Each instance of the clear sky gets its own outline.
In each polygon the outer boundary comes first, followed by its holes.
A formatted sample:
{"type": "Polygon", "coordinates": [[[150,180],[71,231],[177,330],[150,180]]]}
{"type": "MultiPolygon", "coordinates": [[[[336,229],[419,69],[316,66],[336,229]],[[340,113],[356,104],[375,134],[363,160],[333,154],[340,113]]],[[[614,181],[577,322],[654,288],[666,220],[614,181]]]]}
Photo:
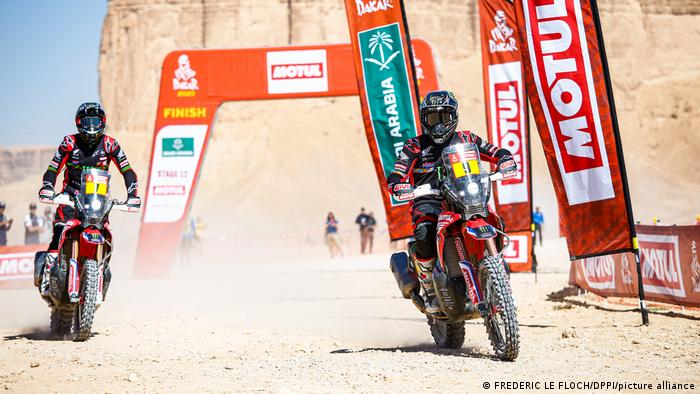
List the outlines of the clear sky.
{"type": "Polygon", "coordinates": [[[74,114],[79,104],[84,101],[98,101],[98,63],[102,25],[107,7],[107,0],[0,0],[0,146],[27,144],[58,145],[62,136],[75,131],[74,114]]]}

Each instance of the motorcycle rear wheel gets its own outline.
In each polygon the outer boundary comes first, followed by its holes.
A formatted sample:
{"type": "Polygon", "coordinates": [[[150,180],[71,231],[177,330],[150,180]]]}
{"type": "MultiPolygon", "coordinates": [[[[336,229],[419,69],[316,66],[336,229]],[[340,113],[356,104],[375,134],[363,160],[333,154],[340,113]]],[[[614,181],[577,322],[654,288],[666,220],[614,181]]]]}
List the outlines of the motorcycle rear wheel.
{"type": "Polygon", "coordinates": [[[84,262],[84,273],[81,285],[81,301],[76,305],[74,309],[72,333],[74,341],[79,342],[85,341],[90,337],[92,324],[97,303],[98,291],[99,282],[98,275],[99,274],[97,260],[89,259],[84,262]]]}
{"type": "Polygon", "coordinates": [[[65,336],[71,332],[73,316],[73,312],[72,308],[68,307],[55,307],[51,309],[50,324],[50,336],[63,339],[65,336]]]}
{"type": "Polygon", "coordinates": [[[448,349],[460,349],[463,345],[465,337],[465,332],[464,321],[454,323],[450,323],[445,320],[436,319],[429,316],[428,321],[433,339],[439,348],[448,349]]]}
{"type": "Polygon", "coordinates": [[[510,287],[503,263],[491,256],[486,256],[480,265],[478,274],[483,293],[489,309],[489,315],[484,318],[484,323],[493,348],[498,358],[504,361],[512,361],[517,358],[519,351],[519,331],[516,312],[510,287]]]}

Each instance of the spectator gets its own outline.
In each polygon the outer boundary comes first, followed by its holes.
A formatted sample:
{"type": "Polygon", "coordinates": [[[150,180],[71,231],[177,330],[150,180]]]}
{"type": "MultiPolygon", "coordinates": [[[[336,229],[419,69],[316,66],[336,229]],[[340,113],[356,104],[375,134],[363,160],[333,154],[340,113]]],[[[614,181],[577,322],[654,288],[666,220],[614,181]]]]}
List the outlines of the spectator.
{"type": "Polygon", "coordinates": [[[0,246],[7,246],[7,233],[10,229],[13,223],[13,219],[7,219],[4,213],[6,206],[4,202],[0,202],[0,246]]]}
{"type": "Polygon", "coordinates": [[[696,216],[696,223],[694,224],[699,225],[700,225],[700,214],[699,214],[697,215],[696,216]]]}
{"type": "Polygon", "coordinates": [[[536,211],[532,214],[532,220],[534,225],[533,240],[533,247],[536,242],[539,233],[539,242],[542,247],[542,226],[544,223],[544,218],[542,212],[540,211],[540,207],[536,207],[536,211]]]}
{"type": "Polygon", "coordinates": [[[195,233],[195,222],[194,217],[190,216],[185,225],[184,230],[182,234],[180,246],[180,259],[182,263],[189,263],[191,257],[191,253],[193,248],[195,233]]]}
{"type": "Polygon", "coordinates": [[[53,212],[51,207],[47,206],[44,211],[44,214],[42,218],[44,230],[41,232],[40,239],[41,243],[47,244],[51,242],[52,237],[53,225],[53,212]]]}
{"type": "Polygon", "coordinates": [[[44,226],[42,218],[36,215],[36,203],[31,203],[29,207],[30,212],[25,218],[24,222],[25,230],[25,245],[40,244],[40,233],[44,230],[44,226]]]}
{"type": "Polygon", "coordinates": [[[365,213],[365,209],[366,208],[362,207],[360,213],[357,217],[355,223],[359,225],[361,242],[361,254],[364,254],[367,248],[368,241],[369,235],[368,229],[369,221],[369,216],[365,213]]]}
{"type": "Polygon", "coordinates": [[[331,258],[334,258],[336,254],[333,252],[336,251],[342,256],[343,256],[342,250],[339,244],[337,232],[338,230],[338,222],[332,212],[329,212],[326,219],[325,228],[325,236],[328,247],[330,252],[331,258]]]}
{"type": "Polygon", "coordinates": [[[656,217],[653,217],[652,220],[652,224],[654,225],[658,225],[661,221],[662,220],[656,217]]]}
{"type": "Polygon", "coordinates": [[[373,240],[376,223],[376,221],[374,217],[373,212],[370,212],[368,216],[369,219],[368,222],[367,230],[368,234],[368,241],[369,251],[370,255],[372,253],[373,245],[373,240]]]}

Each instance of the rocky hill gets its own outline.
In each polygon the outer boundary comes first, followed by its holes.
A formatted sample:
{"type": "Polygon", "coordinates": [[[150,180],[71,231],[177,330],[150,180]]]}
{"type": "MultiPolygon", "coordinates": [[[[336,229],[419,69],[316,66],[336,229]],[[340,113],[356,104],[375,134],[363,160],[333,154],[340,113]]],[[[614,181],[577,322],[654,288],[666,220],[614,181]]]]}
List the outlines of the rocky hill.
{"type": "MultiPolygon", "coordinates": [[[[318,227],[326,211],[334,209],[346,227],[361,204],[380,213],[381,205],[361,125],[358,99],[352,98],[234,103],[224,105],[219,112],[195,206],[196,215],[215,207],[219,214],[210,221],[239,230],[252,227],[262,232],[276,216],[275,228],[287,230],[318,227]],[[272,172],[260,165],[263,157],[277,157],[285,166],[272,172]]],[[[603,0],[599,2],[637,219],[648,222],[655,214],[667,222],[688,223],[700,209],[700,178],[693,158],[699,149],[700,104],[700,46],[693,44],[700,39],[700,0],[603,0]]],[[[338,0],[160,0],[111,0],[104,24],[100,59],[101,97],[109,112],[114,134],[121,139],[145,179],[153,129],[162,58],[171,50],[186,48],[229,48],[349,42],[344,7],[338,0]]],[[[428,40],[438,61],[440,85],[454,91],[462,103],[461,127],[477,130],[485,128],[477,8],[475,0],[413,0],[405,2],[412,36],[428,40]]],[[[538,137],[533,136],[535,202],[549,215],[552,233],[556,227],[556,205],[538,137]]]]}

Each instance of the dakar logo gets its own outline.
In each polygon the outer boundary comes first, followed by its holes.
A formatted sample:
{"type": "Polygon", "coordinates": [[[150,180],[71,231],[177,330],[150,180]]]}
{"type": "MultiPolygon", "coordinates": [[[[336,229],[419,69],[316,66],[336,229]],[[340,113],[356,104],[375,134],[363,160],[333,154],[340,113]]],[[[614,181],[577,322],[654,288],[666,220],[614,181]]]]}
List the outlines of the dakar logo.
{"type": "Polygon", "coordinates": [[[492,39],[489,40],[489,49],[491,53],[500,52],[510,52],[518,50],[516,43],[516,39],[513,37],[514,29],[508,26],[505,12],[499,9],[494,17],[494,21],[496,22],[496,27],[491,30],[491,35],[492,39]]]}
{"type": "Polygon", "coordinates": [[[372,0],[366,1],[360,0],[356,0],[355,3],[356,3],[358,16],[363,16],[361,15],[373,13],[379,11],[384,11],[394,7],[391,3],[392,0],[372,0]]]}
{"type": "Polygon", "coordinates": [[[692,257],[691,266],[693,285],[693,292],[700,292],[700,263],[698,262],[696,242],[692,240],[691,247],[691,255],[692,257]]]}
{"type": "Polygon", "coordinates": [[[394,52],[387,57],[385,56],[384,48],[388,49],[390,52],[393,51],[393,40],[389,34],[380,31],[372,35],[369,41],[370,56],[375,54],[378,48],[379,50],[379,60],[372,57],[363,59],[366,61],[378,65],[380,70],[389,69],[388,64],[401,52],[399,51],[394,52]]]}
{"type": "Polygon", "coordinates": [[[194,91],[199,90],[198,81],[195,77],[197,72],[191,68],[188,55],[183,54],[178,57],[178,68],[174,71],[173,86],[173,90],[185,90],[194,91]]]}

